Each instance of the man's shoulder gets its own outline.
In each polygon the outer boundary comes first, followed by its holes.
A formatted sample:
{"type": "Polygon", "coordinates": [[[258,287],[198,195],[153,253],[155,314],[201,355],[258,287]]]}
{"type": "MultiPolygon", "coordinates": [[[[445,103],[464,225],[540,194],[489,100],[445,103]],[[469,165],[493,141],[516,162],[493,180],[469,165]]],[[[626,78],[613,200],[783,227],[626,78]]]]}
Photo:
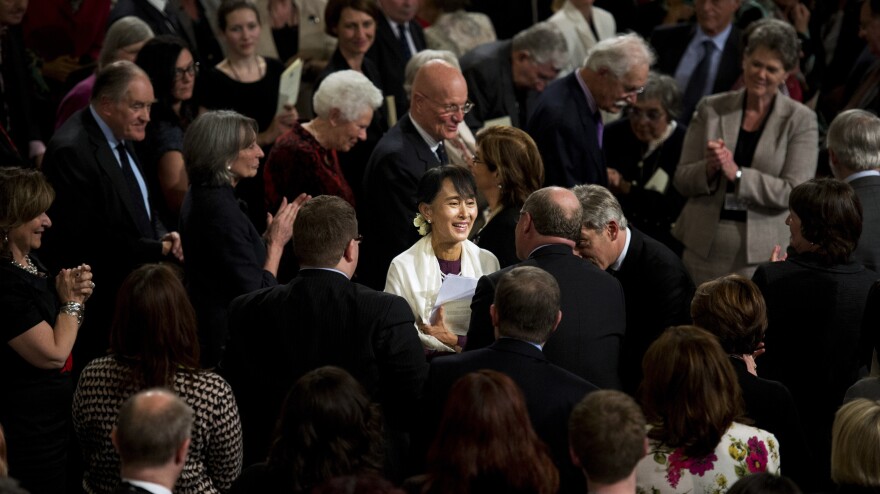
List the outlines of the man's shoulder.
{"type": "Polygon", "coordinates": [[[688,41],[696,34],[696,30],[695,26],[689,23],[678,23],[680,24],[666,25],[662,25],[655,27],[650,36],[650,40],[652,44],[659,42],[684,41],[688,41]]]}
{"type": "Polygon", "coordinates": [[[681,260],[670,248],[651,237],[637,230],[630,228],[632,235],[632,240],[630,246],[633,250],[634,258],[639,262],[649,268],[652,266],[660,265],[686,273],[686,269],[681,260]]]}
{"type": "Polygon", "coordinates": [[[861,198],[863,194],[866,196],[880,194],[880,175],[871,175],[858,178],[850,182],[850,184],[856,192],[861,198]]]}
{"type": "Polygon", "coordinates": [[[400,155],[409,154],[414,150],[416,144],[421,138],[410,118],[408,114],[400,120],[380,138],[370,158],[370,162],[400,159],[400,155]]]}
{"type": "Polygon", "coordinates": [[[472,71],[484,71],[488,68],[485,64],[504,60],[505,56],[509,59],[512,42],[509,40],[502,40],[479,45],[462,56],[460,60],[461,67],[463,74],[472,71]]]}

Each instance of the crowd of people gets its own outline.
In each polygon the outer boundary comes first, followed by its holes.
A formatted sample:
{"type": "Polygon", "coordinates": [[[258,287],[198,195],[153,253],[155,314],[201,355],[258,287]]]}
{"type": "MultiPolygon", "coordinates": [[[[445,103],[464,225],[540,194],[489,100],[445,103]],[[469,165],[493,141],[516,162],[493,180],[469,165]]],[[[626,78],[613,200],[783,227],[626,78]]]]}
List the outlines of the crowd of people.
{"type": "Polygon", "coordinates": [[[0,271],[0,493],[483,493],[880,493],[880,116],[880,0],[227,0],[0,0],[0,271]]]}

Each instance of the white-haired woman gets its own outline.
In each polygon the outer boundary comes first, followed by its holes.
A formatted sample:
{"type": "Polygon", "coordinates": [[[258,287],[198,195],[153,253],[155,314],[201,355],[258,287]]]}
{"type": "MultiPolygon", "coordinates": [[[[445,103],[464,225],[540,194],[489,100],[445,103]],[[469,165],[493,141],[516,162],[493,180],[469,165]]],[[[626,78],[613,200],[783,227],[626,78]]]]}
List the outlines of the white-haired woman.
{"type": "Polygon", "coordinates": [[[347,152],[359,141],[364,141],[375,111],[382,103],[382,93],[361,73],[351,69],[333,73],[326,77],[314,95],[313,104],[316,116],[313,120],[302,124],[294,123],[291,129],[278,138],[269,155],[264,172],[267,204],[271,210],[279,206],[284,197],[293,197],[303,192],[315,196],[323,194],[340,196],[354,206],[355,200],[354,195],[340,167],[337,152],[347,152]]]}

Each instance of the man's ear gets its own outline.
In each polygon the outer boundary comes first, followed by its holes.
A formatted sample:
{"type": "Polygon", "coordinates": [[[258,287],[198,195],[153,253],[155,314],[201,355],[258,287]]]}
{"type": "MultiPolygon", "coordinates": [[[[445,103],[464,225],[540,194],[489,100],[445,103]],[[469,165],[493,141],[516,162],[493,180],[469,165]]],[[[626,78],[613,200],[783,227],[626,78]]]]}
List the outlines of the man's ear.
{"type": "Polygon", "coordinates": [[[576,454],[572,446],[569,443],[569,452],[571,460],[573,465],[578,468],[582,468],[582,466],[580,460],[576,454]]]}
{"type": "Polygon", "coordinates": [[[620,232],[620,226],[616,221],[612,220],[606,225],[606,229],[608,232],[609,237],[612,241],[616,241],[620,232]]]}
{"type": "Polygon", "coordinates": [[[358,242],[354,239],[350,239],[343,252],[343,258],[349,263],[353,262],[354,258],[354,254],[355,244],[358,242]]]}
{"type": "Polygon", "coordinates": [[[118,440],[117,435],[117,427],[114,425],[111,431],[110,438],[115,450],[119,452],[118,440]]]}
{"type": "Polygon", "coordinates": [[[562,319],[562,312],[563,311],[559,310],[556,317],[556,320],[553,326],[551,333],[556,331],[562,319]]]}
{"type": "Polygon", "coordinates": [[[174,461],[176,465],[181,465],[185,464],[191,442],[191,438],[186,438],[181,444],[175,452],[174,461]]]}
{"type": "Polygon", "coordinates": [[[491,304],[489,309],[492,325],[497,328],[499,324],[499,319],[497,311],[495,304],[491,304]]]}

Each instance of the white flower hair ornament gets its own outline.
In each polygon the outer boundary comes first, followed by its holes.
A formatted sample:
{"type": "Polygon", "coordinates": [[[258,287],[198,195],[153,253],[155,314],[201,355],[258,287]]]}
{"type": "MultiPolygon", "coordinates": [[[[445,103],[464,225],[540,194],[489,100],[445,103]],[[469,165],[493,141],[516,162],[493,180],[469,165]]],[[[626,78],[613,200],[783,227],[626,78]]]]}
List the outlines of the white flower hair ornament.
{"type": "Polygon", "coordinates": [[[423,236],[427,235],[430,231],[430,221],[425,219],[421,214],[422,213],[417,213],[413,220],[413,225],[417,228],[420,235],[423,236]]]}

